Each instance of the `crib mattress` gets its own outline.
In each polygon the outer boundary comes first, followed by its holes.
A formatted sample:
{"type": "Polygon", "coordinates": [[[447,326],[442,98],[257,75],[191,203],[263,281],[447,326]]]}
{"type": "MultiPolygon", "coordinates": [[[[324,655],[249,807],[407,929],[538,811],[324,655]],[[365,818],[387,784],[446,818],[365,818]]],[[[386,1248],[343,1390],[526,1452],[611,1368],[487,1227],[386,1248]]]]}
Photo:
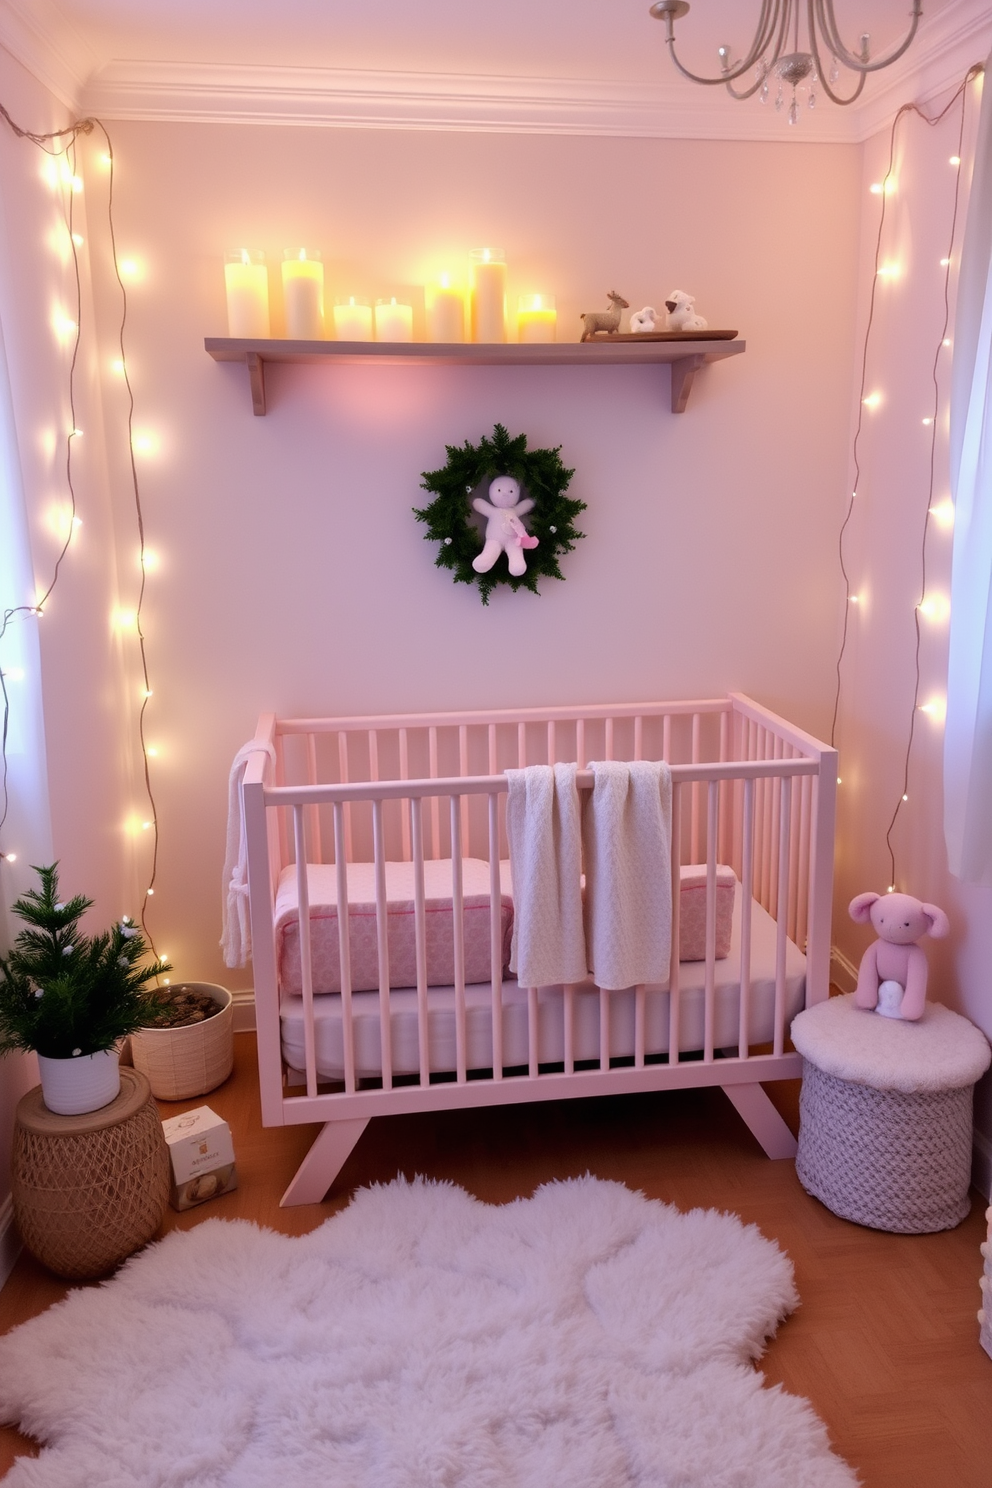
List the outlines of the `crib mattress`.
{"type": "MultiPolygon", "coordinates": [[[[757,903],[753,903],[751,921],[751,984],[749,997],[748,1044],[763,1043],[773,1038],[777,925],[757,903]]],[[[740,952],[740,888],[734,906],[729,956],[715,963],[714,1047],[737,1047],[739,1020],[740,952]]],[[[450,1073],[456,1069],[455,992],[451,985],[428,988],[428,1046],[431,1073],[450,1073]]],[[[317,1076],[326,1081],[342,1081],[344,1065],[340,994],[325,994],[314,998],[317,1076]]],[[[419,1073],[417,998],[415,987],[390,992],[390,1015],[393,1073],[399,1075],[419,1073]]],[[[367,991],[353,994],[352,1005],[357,1077],[381,1076],[379,993],[367,991]]],[[[492,1067],[491,982],[465,987],[467,1068],[484,1070],[492,1067]]],[[[680,1053],[703,1048],[705,962],[680,963],[680,1053]]],[[[509,977],[502,984],[503,1061],[506,1068],[528,1065],[527,991],[509,977]]],[[[538,991],[538,1063],[560,1064],[564,1057],[564,999],[562,987],[546,987],[538,991]]],[[[574,1056],[577,1061],[599,1060],[600,993],[591,982],[576,988],[574,1014],[574,1056]]],[[[635,991],[609,993],[609,1052],[611,1059],[634,1055],[635,991]]],[[[645,1009],[645,1047],[648,1054],[665,1054],[669,1048],[669,995],[667,982],[648,986],[645,1009]]],[[[300,1071],[305,1067],[302,997],[284,993],[281,1003],[282,1052],[289,1070],[300,1071]]],[[[786,941],[786,1026],[804,1004],[806,959],[791,941],[786,941]]]]}

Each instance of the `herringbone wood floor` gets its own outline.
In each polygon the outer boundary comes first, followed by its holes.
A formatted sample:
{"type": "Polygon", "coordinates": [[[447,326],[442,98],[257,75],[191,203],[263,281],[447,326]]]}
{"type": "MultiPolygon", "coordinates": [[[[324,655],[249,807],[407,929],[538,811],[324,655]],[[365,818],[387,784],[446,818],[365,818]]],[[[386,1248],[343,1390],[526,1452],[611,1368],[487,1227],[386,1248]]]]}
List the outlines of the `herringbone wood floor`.
{"type": "MultiPolygon", "coordinates": [[[[259,1122],[253,1035],[238,1035],[235,1076],[205,1101],[233,1127],[240,1182],[239,1191],[184,1215],[167,1212],[164,1228],[187,1227],[208,1217],[249,1218],[287,1233],[303,1233],[343,1206],[352,1187],[415,1172],[452,1180],[490,1203],[528,1194],[541,1182],[591,1171],[685,1208],[700,1206],[733,1210],[781,1244],[793,1259],[802,1306],[782,1327],[761,1365],[768,1382],[809,1398],[827,1425],[833,1445],[873,1488],[989,1488],[992,1483],[992,1360],[979,1349],[976,1317],[984,1202],[976,1193],[970,1217],[952,1233],[915,1237],[881,1234],[840,1221],[802,1190],[791,1162],[768,1162],[720,1091],[701,1091],[531,1105],[377,1120],[370,1125],[342,1174],[333,1196],[322,1205],[280,1211],[277,1201],[317,1128],[262,1129],[259,1122]]],[[[24,1255],[0,1296],[0,1332],[35,1314],[65,1294],[66,1287],[24,1255]]],[[[15,1454],[38,1449],[9,1428],[0,1432],[0,1471],[6,1473],[15,1454]]],[[[794,1126],[798,1092],[790,1082],[770,1090],[794,1126]]],[[[206,1102],[161,1107],[164,1116],[206,1102]]]]}

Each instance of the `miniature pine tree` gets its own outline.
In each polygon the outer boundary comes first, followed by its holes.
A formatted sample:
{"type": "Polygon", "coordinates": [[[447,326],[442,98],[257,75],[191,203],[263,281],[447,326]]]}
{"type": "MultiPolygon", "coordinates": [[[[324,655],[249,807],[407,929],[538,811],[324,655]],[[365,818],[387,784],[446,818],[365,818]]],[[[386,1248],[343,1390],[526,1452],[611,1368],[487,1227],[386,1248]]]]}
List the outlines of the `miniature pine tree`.
{"type": "Polygon", "coordinates": [[[19,932],[7,957],[0,957],[0,1054],[19,1049],[32,1049],[49,1058],[69,1058],[108,1050],[139,1026],[152,994],[147,983],[171,967],[164,963],[140,964],[148,952],[142,933],[126,917],[109,931],[91,938],[81,933],[79,921],[94,902],[80,894],[62,903],[59,899],[57,864],[35,869],[41,879],[41,890],[30,890],[13,904],[13,911],[28,927],[19,932]]]}

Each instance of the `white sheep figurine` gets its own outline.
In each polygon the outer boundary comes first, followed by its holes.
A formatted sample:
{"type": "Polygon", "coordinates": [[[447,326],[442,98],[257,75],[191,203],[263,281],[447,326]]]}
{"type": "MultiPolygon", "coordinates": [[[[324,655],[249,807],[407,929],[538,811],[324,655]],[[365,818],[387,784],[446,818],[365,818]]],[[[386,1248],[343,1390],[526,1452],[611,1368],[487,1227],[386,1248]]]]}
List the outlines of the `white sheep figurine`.
{"type": "Polygon", "coordinates": [[[669,329],[675,331],[701,331],[708,328],[708,322],[694,311],[693,307],[695,302],[693,297],[680,290],[674,290],[665,301],[665,306],[668,313],[667,320],[669,329]]]}
{"type": "Polygon", "coordinates": [[[653,332],[656,326],[657,312],[652,306],[646,306],[641,310],[631,315],[629,322],[629,328],[632,333],[642,333],[653,332]]]}

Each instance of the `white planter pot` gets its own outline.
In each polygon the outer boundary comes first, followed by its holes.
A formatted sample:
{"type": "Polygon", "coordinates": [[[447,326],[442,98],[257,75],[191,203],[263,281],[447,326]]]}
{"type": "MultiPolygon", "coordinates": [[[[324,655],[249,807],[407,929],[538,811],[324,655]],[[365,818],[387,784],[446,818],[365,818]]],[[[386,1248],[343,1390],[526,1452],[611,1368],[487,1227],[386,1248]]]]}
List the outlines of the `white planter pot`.
{"type": "Polygon", "coordinates": [[[134,1067],[148,1078],[154,1096],[161,1100],[178,1101],[209,1093],[229,1077],[233,1068],[233,998],[231,992],[218,984],[187,982],[183,983],[207,994],[218,1004],[219,1012],[202,1022],[175,1028],[141,1028],[131,1035],[131,1051],[134,1067]]]}
{"type": "Polygon", "coordinates": [[[66,1058],[52,1058],[38,1055],[43,1098],[46,1106],[55,1114],[71,1116],[87,1113],[100,1109],[114,1100],[120,1091],[119,1052],[117,1048],[88,1055],[66,1058]]]}

